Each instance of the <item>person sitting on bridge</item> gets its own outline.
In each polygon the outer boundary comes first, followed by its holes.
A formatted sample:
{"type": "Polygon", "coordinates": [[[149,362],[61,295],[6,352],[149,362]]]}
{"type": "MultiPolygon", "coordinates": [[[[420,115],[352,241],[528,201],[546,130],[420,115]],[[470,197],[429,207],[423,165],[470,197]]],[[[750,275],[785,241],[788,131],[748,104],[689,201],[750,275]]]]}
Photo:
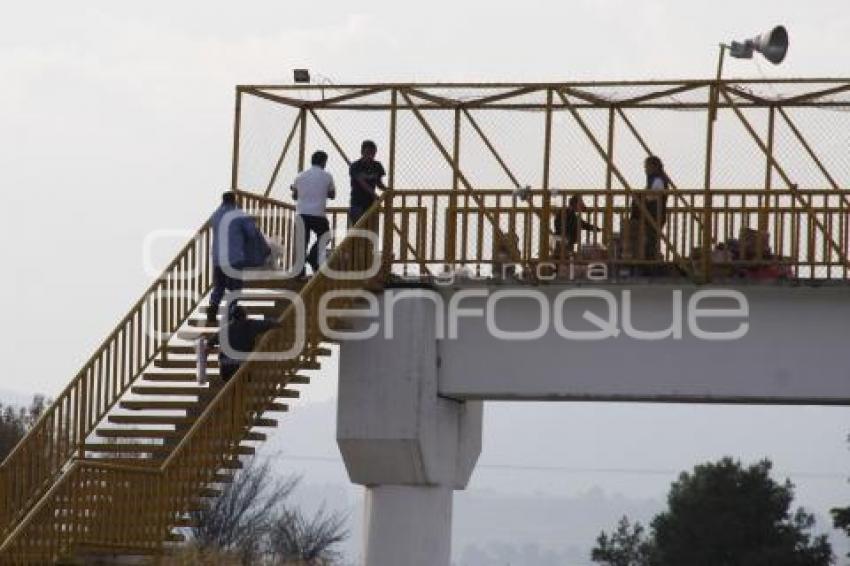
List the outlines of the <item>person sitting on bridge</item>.
{"type": "Polygon", "coordinates": [[[267,331],[280,327],[280,322],[265,319],[261,320],[249,319],[244,308],[234,301],[228,305],[228,323],[222,327],[217,335],[211,337],[206,344],[208,348],[219,346],[224,342],[227,347],[221,347],[218,355],[219,361],[220,373],[224,381],[229,380],[238,370],[245,357],[254,350],[258,338],[267,331]],[[227,354],[233,354],[233,358],[227,354]]]}
{"type": "MultiPolygon", "coordinates": [[[[291,187],[296,204],[296,211],[304,227],[304,249],[306,262],[310,264],[314,274],[318,271],[319,266],[324,260],[324,247],[321,242],[322,238],[330,229],[326,213],[327,199],[335,199],[335,185],[332,175],[325,170],[328,158],[328,154],[321,150],[313,153],[311,160],[311,167],[298,175],[291,187]],[[316,241],[308,251],[311,233],[315,233],[316,241]]],[[[302,267],[300,278],[306,274],[306,268],[302,267]]]]}
{"type": "Polygon", "coordinates": [[[214,326],[220,304],[226,291],[240,291],[243,284],[240,273],[244,269],[263,265],[271,252],[270,248],[263,235],[252,218],[245,213],[236,203],[236,192],[228,191],[222,195],[222,203],[210,219],[213,235],[212,245],[213,287],[207,312],[207,326],[214,326]]]}
{"type": "Polygon", "coordinates": [[[376,189],[384,190],[387,188],[383,182],[383,178],[386,174],[383,165],[375,159],[377,147],[374,141],[364,140],[361,146],[361,158],[351,164],[350,168],[351,186],[351,195],[349,213],[349,222],[352,227],[363,216],[376,200],[376,189]]]}
{"type": "Polygon", "coordinates": [[[579,195],[574,195],[569,198],[567,207],[562,209],[554,218],[554,229],[558,245],[556,246],[555,259],[573,252],[576,244],[580,239],[580,234],[581,230],[600,232],[601,229],[594,225],[580,218],[580,214],[586,209],[583,200],[579,195]]]}

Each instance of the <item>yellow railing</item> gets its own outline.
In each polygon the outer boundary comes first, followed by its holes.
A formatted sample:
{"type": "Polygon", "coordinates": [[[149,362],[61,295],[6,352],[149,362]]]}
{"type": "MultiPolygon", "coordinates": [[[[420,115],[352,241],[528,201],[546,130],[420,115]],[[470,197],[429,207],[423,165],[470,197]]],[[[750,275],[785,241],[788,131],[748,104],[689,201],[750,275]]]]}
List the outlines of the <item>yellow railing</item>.
{"type": "Polygon", "coordinates": [[[0,533],[6,531],[50,484],[63,469],[95,427],[166,344],[169,334],[177,329],[194,309],[211,284],[212,271],[209,259],[211,235],[207,225],[200,229],[124,317],[24,438],[0,465],[0,533]]]}
{"type": "MultiPolygon", "coordinates": [[[[212,267],[210,259],[211,231],[206,223],[195,234],[125,316],[23,439],[0,465],[0,535],[7,531],[29,508],[67,466],[95,427],[114,406],[157,355],[161,353],[169,338],[186,320],[212,285],[212,267]]],[[[243,193],[239,198],[244,209],[255,217],[264,233],[283,243],[288,250],[293,248],[291,238],[294,219],[294,206],[243,193]]]]}
{"type": "MultiPolygon", "coordinates": [[[[242,368],[213,398],[160,467],[126,466],[74,459],[77,448],[138,375],[195,308],[210,286],[209,229],[204,226],[136,305],[0,469],[2,516],[8,535],[0,548],[0,558],[26,562],[51,561],[81,542],[108,547],[159,550],[178,518],[197,504],[201,490],[215,481],[217,471],[235,458],[244,436],[297,372],[315,362],[319,344],[325,339],[319,325],[319,304],[333,291],[360,289],[385,279],[387,267],[398,275],[433,276],[446,267],[463,266],[485,276],[496,264],[509,261],[528,269],[544,261],[581,261],[582,244],[571,257],[555,252],[552,221],[565,207],[568,194],[533,190],[524,201],[504,191],[389,191],[356,225],[381,232],[381,255],[372,241],[348,236],[335,246],[326,265],[347,277],[331,277],[325,271],[313,277],[279,319],[282,327],[267,334],[242,368]],[[261,354],[285,351],[297,345],[288,359],[263,360],[261,354]],[[378,274],[361,274],[373,264],[381,267],[378,274]]],[[[608,262],[617,265],[675,264],[694,279],[705,280],[726,267],[753,267],[778,263],[789,268],[793,277],[848,281],[850,233],[849,191],[679,190],[668,196],[667,221],[661,229],[660,258],[625,257],[616,247],[617,235],[628,229],[633,196],[619,191],[580,191],[587,208],[581,216],[601,229],[582,235],[583,247],[609,248],[608,262]],[[738,236],[744,228],[763,234],[755,255],[736,262],[717,261],[711,253],[717,244],[738,236]]],[[[262,230],[284,244],[288,266],[296,255],[294,206],[243,192],[240,204],[257,219],[262,230]]],[[[331,209],[330,216],[339,227],[345,222],[343,209],[331,209]]]]}
{"type": "Polygon", "coordinates": [[[595,190],[571,191],[531,191],[523,201],[506,191],[396,190],[387,201],[394,223],[391,253],[394,273],[405,275],[435,274],[447,265],[451,269],[464,267],[478,275],[491,275],[494,264],[513,262],[532,269],[542,261],[557,263],[586,262],[594,255],[582,254],[582,247],[604,254],[603,259],[609,266],[676,265],[681,273],[702,282],[741,269],[777,264],[783,266],[796,279],[848,280],[850,276],[850,190],[711,190],[679,190],[668,193],[666,221],[660,231],[659,256],[647,257],[638,246],[628,246],[628,233],[639,242],[653,227],[645,221],[631,220],[633,199],[642,192],[595,190]],[[553,224],[573,194],[580,194],[587,208],[580,218],[600,228],[598,232],[582,231],[574,254],[557,245],[553,224]],[[759,239],[752,252],[735,261],[726,257],[715,248],[743,234],[759,239]]]}
{"type": "MultiPolygon", "coordinates": [[[[257,419],[276,398],[299,369],[316,360],[316,349],[323,340],[318,319],[318,303],[329,291],[363,288],[372,277],[356,275],[379,259],[372,241],[360,238],[346,238],[328,258],[327,266],[352,277],[331,277],[322,273],[313,277],[299,294],[303,310],[293,304],[285,310],[280,319],[281,327],[265,335],[252,356],[215,396],[162,465],[158,468],[107,464],[88,460],[76,460],[23,520],[14,528],[0,548],[0,559],[16,562],[38,563],[56,560],[82,542],[104,548],[158,551],[176,522],[198,502],[200,490],[214,482],[217,471],[236,456],[238,446],[257,419]],[[258,359],[259,355],[289,350],[301,330],[304,342],[288,359],[271,362],[258,359]]],[[[264,210],[285,205],[260,197],[243,195],[243,207],[255,215],[264,210]]],[[[377,220],[377,203],[356,225],[361,228],[377,220]]],[[[260,225],[268,230],[270,225],[261,220],[260,225]]],[[[383,274],[377,273],[372,276],[378,281],[383,274]]]]}

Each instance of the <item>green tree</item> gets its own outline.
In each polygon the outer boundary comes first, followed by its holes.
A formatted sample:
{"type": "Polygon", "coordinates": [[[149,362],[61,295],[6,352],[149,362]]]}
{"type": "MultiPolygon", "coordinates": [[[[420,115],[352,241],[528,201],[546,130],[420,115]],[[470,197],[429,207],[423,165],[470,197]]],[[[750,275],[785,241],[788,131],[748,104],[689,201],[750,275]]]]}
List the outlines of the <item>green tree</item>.
{"type": "Polygon", "coordinates": [[[647,566],[649,557],[650,545],[643,526],[637,521],[632,526],[627,517],[623,516],[620,520],[615,531],[610,535],[602,532],[597,539],[597,545],[592,551],[591,557],[593,561],[611,566],[647,566]]]}
{"type": "Polygon", "coordinates": [[[44,411],[48,403],[43,395],[35,395],[29,407],[17,407],[0,403],[0,463],[10,453],[21,439],[37,420],[44,411]]]}
{"type": "MultiPolygon", "coordinates": [[[[834,527],[843,531],[846,535],[850,536],[850,506],[845,508],[836,508],[831,510],[834,527]]],[[[846,556],[850,557],[850,553],[846,556]]]]}
{"type": "MultiPolygon", "coordinates": [[[[831,509],[834,527],[843,531],[846,535],[850,536],[850,506],[847,507],[831,509]]],[[[850,443],[850,435],[846,438],[850,443]]],[[[850,557],[850,553],[846,556],[850,557]]]]}
{"type": "MultiPolygon", "coordinates": [[[[699,465],[690,473],[684,472],[672,485],[667,499],[668,509],[655,517],[651,524],[651,535],[641,543],[646,552],[644,564],[651,566],[820,566],[833,564],[832,549],[825,535],[815,536],[811,533],[815,518],[801,508],[792,512],[793,486],[788,480],[781,484],[770,478],[771,463],[765,460],[745,468],[738,462],[726,457],[718,462],[699,465]]],[[[595,561],[614,566],[620,563],[600,560],[595,561]]],[[[605,539],[610,544],[616,533],[605,539]]]]}

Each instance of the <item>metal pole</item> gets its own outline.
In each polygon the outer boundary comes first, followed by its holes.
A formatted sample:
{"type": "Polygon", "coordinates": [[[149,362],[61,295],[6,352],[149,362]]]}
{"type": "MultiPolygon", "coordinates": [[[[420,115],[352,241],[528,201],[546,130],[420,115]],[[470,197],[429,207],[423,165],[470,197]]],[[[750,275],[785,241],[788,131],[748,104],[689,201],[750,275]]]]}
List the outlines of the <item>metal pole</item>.
{"type": "Polygon", "coordinates": [[[715,84],[710,87],[708,115],[706,134],[706,147],[704,177],[703,209],[701,253],[702,271],[705,281],[711,281],[711,249],[713,237],[712,232],[712,198],[711,193],[714,127],[717,115],[718,98],[721,86],[722,74],[726,45],[720,44],[715,84]]]}
{"type": "Polygon", "coordinates": [[[298,170],[302,172],[305,168],[306,146],[307,108],[303,106],[300,111],[300,120],[299,143],[298,170]]]}
{"type": "Polygon", "coordinates": [[[607,152],[611,159],[606,162],[606,189],[608,192],[606,198],[604,224],[605,229],[604,236],[606,245],[610,244],[613,232],[613,195],[611,192],[613,188],[613,170],[614,152],[615,120],[615,108],[612,104],[609,108],[608,125],[607,152]]]}
{"type": "Polygon", "coordinates": [[[395,189],[396,152],[397,150],[397,118],[398,102],[397,104],[398,91],[394,88],[391,93],[390,131],[389,147],[388,178],[388,186],[391,190],[395,189]]]}
{"type": "Polygon", "coordinates": [[[311,108],[309,111],[316,123],[349,167],[351,165],[351,161],[342,147],[318,115],[315,110],[311,108]]]}
{"type": "Polygon", "coordinates": [[[286,139],[282,150],[271,176],[265,192],[263,196],[268,197],[273,187],[285,159],[294,136],[299,124],[300,117],[296,117],[286,139]]]}
{"type": "MultiPolygon", "coordinates": [[[[781,105],[776,108],[794,135],[798,140],[833,189],[840,190],[840,186],[827,169],[812,147],[783,108],[781,105]]],[[[846,206],[850,204],[845,200],[846,206]]]]}
{"type": "MultiPolygon", "coordinates": [[[[382,248],[382,259],[385,276],[389,277],[393,255],[393,244],[392,237],[394,225],[393,194],[386,194],[383,200],[384,212],[384,220],[382,248]]],[[[397,89],[393,88],[391,92],[390,129],[389,133],[388,190],[393,191],[395,187],[396,149],[397,111],[397,89]]]]}
{"type": "Polygon", "coordinates": [[[454,114],[453,158],[452,185],[452,193],[450,197],[449,214],[446,224],[447,235],[445,255],[447,265],[453,266],[456,259],[456,241],[457,233],[456,218],[457,202],[460,178],[460,167],[459,163],[460,155],[461,121],[461,108],[456,106],[454,114]]]}
{"type": "Polygon", "coordinates": [[[550,87],[547,91],[544,136],[544,153],[542,183],[543,195],[543,211],[540,230],[540,258],[545,261],[549,258],[549,236],[551,212],[550,174],[551,162],[552,126],[553,91],[550,87]]]}
{"type": "MultiPolygon", "coordinates": [[[[770,191],[772,187],[772,177],[773,167],[772,162],[774,145],[775,123],[775,106],[771,105],[769,109],[768,118],[768,128],[765,170],[765,176],[764,187],[766,191],[770,191]]],[[[763,232],[767,231],[769,222],[768,216],[769,200],[769,195],[765,196],[766,201],[759,211],[758,224],[759,231],[763,232]]]]}
{"type": "Polygon", "coordinates": [[[709,106],[709,115],[712,122],[716,119],[716,114],[719,95],[719,88],[722,75],[725,53],[727,46],[720,43],[719,48],[718,63],[717,68],[715,86],[709,106]]]}
{"type": "Polygon", "coordinates": [[[236,93],[234,115],[233,142],[232,157],[231,184],[231,190],[238,191],[238,175],[239,159],[240,139],[241,117],[241,113],[242,91],[240,87],[236,87],[236,93]]]}

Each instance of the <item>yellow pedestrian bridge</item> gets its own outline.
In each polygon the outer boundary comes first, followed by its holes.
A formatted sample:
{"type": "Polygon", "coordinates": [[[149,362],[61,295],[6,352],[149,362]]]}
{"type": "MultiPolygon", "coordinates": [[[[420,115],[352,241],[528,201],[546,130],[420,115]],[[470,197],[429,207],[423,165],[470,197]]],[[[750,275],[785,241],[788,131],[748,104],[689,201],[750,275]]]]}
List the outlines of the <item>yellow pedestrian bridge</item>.
{"type": "MultiPolygon", "coordinates": [[[[528,84],[393,84],[322,86],[246,85],[236,90],[232,186],[241,205],[285,252],[278,270],[251,278],[240,301],[251,316],[276,316],[282,327],[263,336],[254,354],[226,384],[217,374],[215,351],[209,353],[210,382],[197,384],[193,340],[218,331],[204,324],[212,278],[210,225],[204,223],[114,328],[17,447],[0,463],[0,564],[40,564],[105,555],[159,556],[182,537],[179,529],[191,525],[190,513],[220,489],[287,409],[287,399],[294,398],[343,330],[360,328],[341,310],[364,304],[360,290],[379,294],[389,287],[425,289],[444,296],[464,288],[533,289],[546,297],[564,289],[633,290],[641,312],[651,317],[657,289],[682,289],[685,302],[701,289],[738,288],[765,319],[750,331],[782,324],[782,312],[813,331],[819,327],[834,334],[846,329],[850,276],[850,79],[711,80],[528,84]],[[348,178],[347,168],[365,138],[377,142],[389,189],[348,233],[344,207],[329,210],[334,237],[325,269],[305,282],[284,275],[299,270],[299,230],[287,187],[312,150],[326,148],[340,194],[348,178]],[[647,155],[659,155],[669,178],[664,218],[648,214],[643,163],[647,155]],[[552,228],[576,194],[585,204],[578,217],[597,229],[581,231],[573,245],[552,228]],[[338,316],[320,318],[320,307],[337,308],[338,316]],[[795,308],[782,311],[783,301],[797,301],[795,308]],[[292,350],[289,357],[259,355],[292,350]]],[[[636,343],[595,344],[572,358],[582,375],[544,371],[562,343],[552,334],[501,349],[468,320],[459,327],[472,342],[415,347],[414,334],[398,350],[426,357],[437,383],[428,391],[470,409],[457,422],[481,421],[472,402],[497,398],[726,402],[843,403],[850,399],[843,374],[814,379],[819,391],[806,390],[795,381],[811,358],[789,359],[763,373],[757,387],[739,389],[733,377],[723,377],[713,390],[704,367],[719,359],[727,376],[737,355],[765,356],[772,343],[759,333],[724,362],[720,347],[703,348],[687,333],[686,347],[647,345],[669,372],[698,368],[685,383],[655,373],[645,389],[611,380],[614,367],[594,372],[593,363],[615,347],[639,355],[636,343]],[[489,382],[469,380],[493,370],[493,363],[506,371],[489,382]],[[530,367],[528,391],[515,385],[523,367],[530,367]]],[[[369,484],[389,471],[370,469],[357,452],[367,437],[351,404],[341,415],[340,445],[353,480],[369,484]]],[[[385,390],[354,379],[380,360],[359,358],[343,344],[341,400],[385,390]]],[[[400,470],[397,482],[447,482],[462,488],[477,456],[473,431],[466,459],[446,472],[400,470]]],[[[384,514],[375,529],[402,528],[384,514]]],[[[211,213],[220,191],[212,191],[201,220],[211,213]]],[[[395,496],[376,491],[376,510],[395,496]]],[[[395,327],[418,323],[401,317],[395,327]]],[[[796,340],[817,339],[802,331],[796,340]]]]}

